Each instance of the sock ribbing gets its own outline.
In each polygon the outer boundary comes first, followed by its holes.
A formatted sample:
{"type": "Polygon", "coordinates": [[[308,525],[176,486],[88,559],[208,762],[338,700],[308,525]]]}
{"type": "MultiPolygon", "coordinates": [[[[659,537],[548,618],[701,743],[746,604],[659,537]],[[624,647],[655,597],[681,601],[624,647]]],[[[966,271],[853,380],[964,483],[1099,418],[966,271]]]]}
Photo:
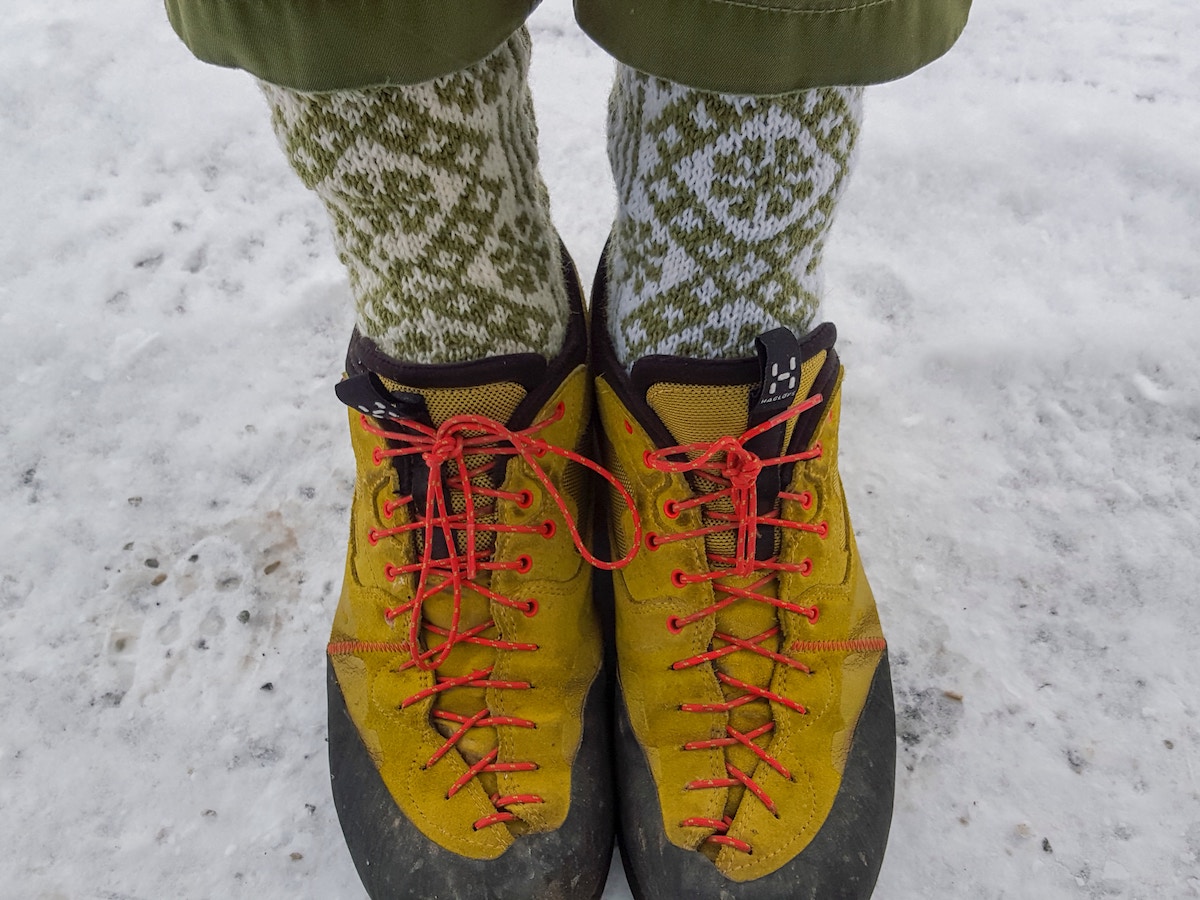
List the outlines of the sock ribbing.
{"type": "Polygon", "coordinates": [[[609,155],[617,185],[619,207],[609,251],[609,322],[618,355],[627,366],[643,355],[661,353],[706,358],[753,356],[753,337],[780,324],[802,333],[812,324],[821,291],[820,262],[825,239],[849,171],[861,121],[861,88],[830,87],[765,98],[716,94],[697,91],[620,66],[609,107],[609,155]]]}
{"type": "Polygon", "coordinates": [[[455,362],[509,353],[534,352],[553,357],[562,346],[568,312],[557,238],[550,218],[548,193],[538,171],[537,131],[527,79],[531,42],[523,28],[490,56],[465,70],[421,84],[313,94],[262,83],[272,111],[272,124],[290,162],[305,184],[322,198],[331,218],[338,256],[347,267],[360,331],[397,359],[418,363],[455,362]]]}

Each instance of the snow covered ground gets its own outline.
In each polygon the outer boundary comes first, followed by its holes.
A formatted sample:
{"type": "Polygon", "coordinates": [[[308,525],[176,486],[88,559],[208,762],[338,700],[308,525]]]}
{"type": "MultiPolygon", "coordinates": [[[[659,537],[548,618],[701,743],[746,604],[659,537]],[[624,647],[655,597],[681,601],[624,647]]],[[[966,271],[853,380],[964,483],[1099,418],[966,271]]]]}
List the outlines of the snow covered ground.
{"type": "MultiPolygon", "coordinates": [[[[839,324],[848,376],[843,465],[862,548],[890,634],[901,732],[897,811],[877,898],[1181,898],[1200,895],[1200,596],[1200,62],[1200,6],[1190,0],[980,0],[967,34],[949,57],[907,80],[870,91],[862,153],[827,256],[828,317],[839,324]]],[[[35,899],[362,898],[329,796],[324,751],[324,644],[341,573],[351,465],[342,409],[332,396],[351,319],[344,276],[333,256],[322,210],[286,168],[250,78],[193,62],[153,1],[18,3],[0,18],[0,874],[0,898],[35,899]]],[[[531,21],[544,160],[560,228],[585,273],[597,260],[613,207],[601,128],[612,63],[575,29],[567,3],[551,0],[531,21]]],[[[617,870],[605,897],[630,897],[617,870]]]]}

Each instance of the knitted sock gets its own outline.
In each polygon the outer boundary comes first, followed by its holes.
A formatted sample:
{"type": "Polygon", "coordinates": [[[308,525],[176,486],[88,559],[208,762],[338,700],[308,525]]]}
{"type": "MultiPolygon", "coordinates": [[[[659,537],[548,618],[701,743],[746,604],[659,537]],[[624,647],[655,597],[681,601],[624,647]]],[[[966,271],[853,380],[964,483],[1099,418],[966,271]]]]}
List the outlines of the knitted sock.
{"type": "Polygon", "coordinates": [[[417,363],[454,362],[523,351],[553,356],[561,349],[568,313],[557,235],[551,223],[547,191],[538,170],[537,133],[527,78],[531,41],[523,28],[490,56],[467,69],[421,84],[312,94],[262,83],[272,110],[272,124],[290,162],[307,187],[317,192],[331,216],[338,256],[348,269],[360,330],[394,358],[417,363]]]}
{"type": "Polygon", "coordinates": [[[700,92],[619,66],[609,108],[609,155],[617,185],[619,206],[609,251],[609,325],[619,358],[628,366],[641,356],[660,353],[705,358],[753,356],[755,335],[782,324],[802,333],[812,324],[821,288],[819,266],[827,231],[847,177],[861,121],[861,88],[830,87],[765,98],[700,92]]]}

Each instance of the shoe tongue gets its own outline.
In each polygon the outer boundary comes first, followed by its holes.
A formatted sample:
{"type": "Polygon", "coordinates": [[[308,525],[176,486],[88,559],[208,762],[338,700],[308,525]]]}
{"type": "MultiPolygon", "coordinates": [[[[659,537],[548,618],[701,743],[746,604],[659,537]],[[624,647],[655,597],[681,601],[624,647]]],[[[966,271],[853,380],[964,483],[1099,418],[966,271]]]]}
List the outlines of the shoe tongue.
{"type": "Polygon", "coordinates": [[[420,365],[401,362],[382,353],[376,345],[356,332],[352,338],[345,368],[352,382],[356,376],[373,375],[374,391],[359,390],[358,397],[341,397],[349,405],[362,409],[362,404],[354,401],[366,394],[371,406],[380,401],[386,407],[390,400],[398,402],[404,417],[420,419],[436,427],[455,415],[476,413],[513,427],[513,417],[527,396],[538,388],[546,378],[547,362],[543,355],[526,353],[505,355],[464,362],[420,365]],[[379,397],[380,390],[391,397],[379,397]]]}
{"type": "MultiPolygon", "coordinates": [[[[457,364],[410,365],[385,356],[374,344],[356,333],[352,339],[346,365],[347,377],[336,386],[338,397],[347,405],[378,419],[413,420],[437,428],[456,415],[472,414],[486,417],[516,430],[528,426],[527,420],[534,412],[525,401],[545,379],[548,362],[538,354],[513,354],[457,364]]],[[[502,480],[508,457],[491,454],[467,454],[462,461],[468,469],[480,471],[470,479],[477,488],[495,489],[502,480]]],[[[411,494],[418,509],[426,504],[427,471],[417,456],[410,456],[397,463],[400,493],[411,494]]],[[[450,492],[450,505],[456,513],[466,508],[462,491],[455,489],[450,492]]],[[[487,531],[478,538],[480,548],[490,548],[495,535],[487,531]]],[[[446,550],[441,532],[434,532],[435,551],[443,555],[446,550]]],[[[458,534],[459,550],[464,548],[465,535],[458,534]]],[[[479,521],[491,522],[493,514],[485,513],[479,521]]],[[[465,436],[484,433],[467,430],[465,436]]]]}
{"type": "MultiPolygon", "coordinates": [[[[636,363],[631,374],[636,391],[641,392],[675,443],[708,445],[725,436],[741,437],[745,432],[807,399],[832,347],[834,332],[831,326],[819,328],[802,344],[787,328],[778,328],[756,337],[757,358],[705,361],[674,357],[649,357],[636,363]]],[[[763,460],[781,457],[793,439],[797,421],[795,416],[744,443],[746,448],[763,460]]],[[[775,508],[786,472],[780,465],[764,466],[757,479],[758,514],[765,515],[775,508]]],[[[709,551],[727,556],[734,552],[733,533],[720,532],[708,537],[709,551]]],[[[776,529],[760,528],[757,556],[765,559],[776,552],[776,529]]],[[[690,477],[696,491],[707,494],[721,487],[699,473],[690,477]]],[[[733,511],[730,501],[717,501],[710,513],[725,514],[733,511]]],[[[717,518],[705,524],[717,524],[717,518]]]]}
{"type": "Polygon", "coordinates": [[[369,371],[347,378],[336,386],[338,397],[347,405],[380,419],[410,419],[437,427],[455,415],[468,414],[482,415],[508,425],[529,392],[522,384],[514,381],[502,381],[483,385],[454,387],[411,385],[369,371]]]}
{"type": "MultiPolygon", "coordinates": [[[[756,338],[757,358],[705,361],[679,357],[658,356],[641,359],[632,370],[633,383],[677,444],[710,443],[724,436],[740,436],[750,428],[807,399],[826,358],[826,341],[800,343],[789,329],[777,328],[756,338]]],[[[775,446],[759,456],[778,455],[784,443],[778,440],[775,446]]],[[[792,426],[789,422],[785,435],[790,438],[792,426]]]]}
{"type": "Polygon", "coordinates": [[[423,402],[427,419],[436,428],[454,415],[469,414],[482,415],[504,424],[508,423],[529,392],[521,384],[513,381],[501,381],[484,385],[460,387],[424,387],[401,383],[385,376],[379,380],[392,395],[406,395],[420,397],[423,402]]]}
{"type": "Polygon", "coordinates": [[[741,435],[748,428],[749,398],[755,385],[751,383],[726,385],[687,384],[680,382],[660,382],[647,389],[646,401],[678,444],[711,443],[724,436],[741,435]]]}

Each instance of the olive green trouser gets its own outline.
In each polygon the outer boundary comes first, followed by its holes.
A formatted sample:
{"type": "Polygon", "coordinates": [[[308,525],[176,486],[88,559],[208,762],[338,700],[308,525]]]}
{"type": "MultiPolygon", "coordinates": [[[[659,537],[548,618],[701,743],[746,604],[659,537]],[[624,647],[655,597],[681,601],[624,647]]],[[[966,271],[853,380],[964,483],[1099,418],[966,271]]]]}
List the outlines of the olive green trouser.
{"type": "MultiPolygon", "coordinates": [[[[577,19],[585,31],[618,60],[642,71],[700,89],[731,93],[767,95],[820,86],[880,83],[906,75],[947,52],[965,25],[971,0],[574,0],[577,19]]],[[[318,91],[421,82],[477,62],[506,40],[541,0],[165,0],[171,23],[190,49],[204,61],[246,70],[266,81],[301,90],[318,91]]]]}

